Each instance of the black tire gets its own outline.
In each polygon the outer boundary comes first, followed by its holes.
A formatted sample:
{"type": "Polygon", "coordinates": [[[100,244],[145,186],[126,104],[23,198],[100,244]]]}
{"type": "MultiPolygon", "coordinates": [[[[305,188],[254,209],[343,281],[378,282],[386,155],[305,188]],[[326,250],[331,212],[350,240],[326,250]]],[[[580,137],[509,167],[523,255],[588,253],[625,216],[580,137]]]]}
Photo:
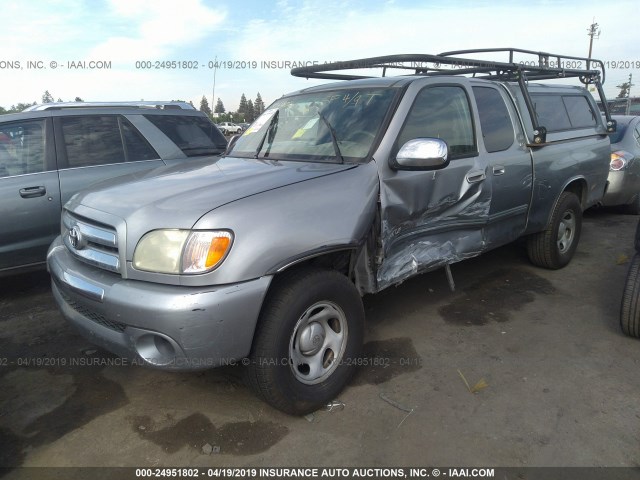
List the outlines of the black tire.
{"type": "Polygon", "coordinates": [[[632,260],[628,272],[623,292],[620,316],[620,321],[621,327],[624,333],[633,337],[640,338],[640,255],[636,254],[632,260]]]}
{"type": "Polygon", "coordinates": [[[275,279],[261,312],[257,327],[246,373],[249,386],[261,398],[275,408],[292,415],[302,415],[315,411],[335,398],[346,385],[354,372],[356,361],[361,351],[364,333],[364,310],[360,296],[354,285],[343,275],[336,271],[313,269],[300,269],[284,273],[275,279]]]}
{"type": "Polygon", "coordinates": [[[549,269],[560,269],[567,265],[575,253],[579,240],[582,222],[582,208],[577,196],[571,192],[563,192],[560,197],[553,212],[549,225],[544,231],[531,235],[527,241],[527,250],[530,261],[537,266],[549,269]]]}

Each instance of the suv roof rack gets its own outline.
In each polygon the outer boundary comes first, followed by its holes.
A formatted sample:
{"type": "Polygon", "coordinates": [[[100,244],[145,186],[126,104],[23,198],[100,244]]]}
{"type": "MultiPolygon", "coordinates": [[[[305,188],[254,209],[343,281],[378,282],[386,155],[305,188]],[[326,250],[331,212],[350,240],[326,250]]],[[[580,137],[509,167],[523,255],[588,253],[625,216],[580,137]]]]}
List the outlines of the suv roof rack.
{"type": "Polygon", "coordinates": [[[139,101],[135,102],[55,102],[36,105],[27,108],[22,111],[40,111],[60,109],[95,108],[122,108],[161,109],[165,110],[172,109],[195,110],[194,106],[185,102],[163,101],[139,101]]]}
{"type": "MultiPolygon", "coordinates": [[[[300,67],[290,70],[294,77],[340,80],[351,80],[371,78],[376,76],[335,73],[336,71],[366,69],[382,69],[382,77],[386,76],[388,68],[412,71],[414,76],[468,75],[489,80],[496,80],[517,82],[520,87],[534,127],[533,144],[542,146],[546,141],[546,128],[538,124],[533,103],[526,87],[526,82],[530,81],[565,78],[578,78],[583,84],[595,86],[602,101],[606,105],[605,95],[602,88],[605,78],[604,63],[600,60],[513,48],[492,48],[449,51],[437,55],[423,54],[402,54],[367,58],[300,67]],[[502,62],[484,59],[459,57],[460,55],[487,54],[507,54],[507,61],[502,62]],[[565,68],[580,66],[584,63],[586,68],[565,68]],[[514,60],[517,53],[523,58],[514,60]]],[[[610,115],[609,110],[605,105],[606,127],[608,133],[614,132],[616,126],[610,115]]]]}

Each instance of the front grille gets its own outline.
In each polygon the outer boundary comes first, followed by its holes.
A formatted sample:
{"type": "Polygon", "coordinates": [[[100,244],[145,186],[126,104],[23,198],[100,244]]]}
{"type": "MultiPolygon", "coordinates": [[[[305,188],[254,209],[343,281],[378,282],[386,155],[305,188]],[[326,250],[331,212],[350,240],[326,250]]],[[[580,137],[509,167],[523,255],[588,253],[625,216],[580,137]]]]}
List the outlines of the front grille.
{"type": "Polygon", "coordinates": [[[126,329],[126,325],[108,320],[101,314],[94,311],[87,307],[76,302],[67,295],[60,289],[58,291],[66,303],[74,310],[86,318],[98,324],[117,332],[121,333],[126,329]]]}
{"type": "Polygon", "coordinates": [[[78,259],[91,265],[113,272],[119,273],[120,267],[117,232],[114,228],[77,215],[65,210],[62,216],[62,240],[68,250],[78,259]]]}

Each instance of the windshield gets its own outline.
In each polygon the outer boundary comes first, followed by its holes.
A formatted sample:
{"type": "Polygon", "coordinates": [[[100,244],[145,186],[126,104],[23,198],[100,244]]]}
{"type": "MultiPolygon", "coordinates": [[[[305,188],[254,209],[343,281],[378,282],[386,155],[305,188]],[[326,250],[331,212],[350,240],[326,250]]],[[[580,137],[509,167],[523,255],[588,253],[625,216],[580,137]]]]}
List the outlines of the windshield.
{"type": "Polygon", "coordinates": [[[303,94],[281,99],[272,104],[251,126],[236,143],[231,152],[233,156],[304,161],[356,162],[367,158],[397,89],[390,88],[382,89],[344,89],[303,94]]]}

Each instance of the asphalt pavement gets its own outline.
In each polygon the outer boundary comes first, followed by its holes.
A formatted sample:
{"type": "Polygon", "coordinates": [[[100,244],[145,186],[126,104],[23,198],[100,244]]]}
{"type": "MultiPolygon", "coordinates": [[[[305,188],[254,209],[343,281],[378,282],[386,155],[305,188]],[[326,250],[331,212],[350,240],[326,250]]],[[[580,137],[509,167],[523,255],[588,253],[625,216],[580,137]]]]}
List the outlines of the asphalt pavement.
{"type": "MultiPolygon", "coordinates": [[[[129,364],[87,342],[65,322],[55,307],[46,271],[0,280],[0,467],[41,466],[422,466],[640,466],[640,341],[621,334],[618,321],[622,290],[633,249],[633,235],[639,217],[598,209],[585,215],[581,241],[572,263],[559,272],[532,267],[520,242],[452,266],[457,291],[451,293],[443,270],[426,274],[364,299],[367,321],[364,361],[354,379],[332,406],[301,419],[284,415],[256,399],[242,383],[239,366],[194,373],[168,373],[129,364]]],[[[25,477],[24,469],[5,472],[7,478],[25,477]]]]}

